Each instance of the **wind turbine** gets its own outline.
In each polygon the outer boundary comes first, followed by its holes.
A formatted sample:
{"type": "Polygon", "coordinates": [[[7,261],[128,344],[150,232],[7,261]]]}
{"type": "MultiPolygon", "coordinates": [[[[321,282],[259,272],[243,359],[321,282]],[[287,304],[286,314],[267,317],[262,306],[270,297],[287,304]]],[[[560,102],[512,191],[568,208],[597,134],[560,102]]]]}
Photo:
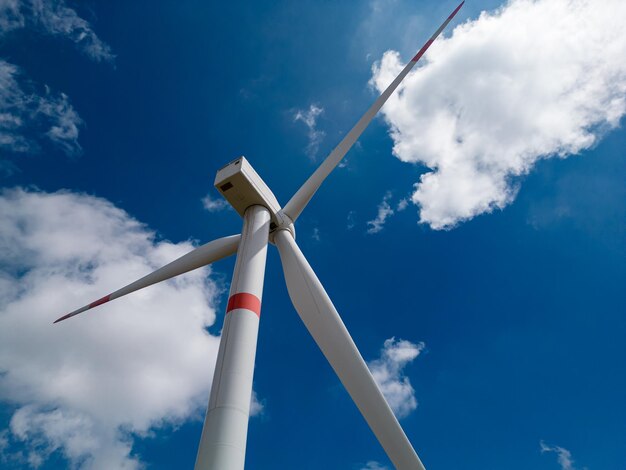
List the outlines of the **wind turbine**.
{"type": "Polygon", "coordinates": [[[237,257],[233,275],[210,396],[195,466],[195,470],[243,470],[261,304],[268,241],[274,243],[278,249],[290,298],[301,319],[350,395],[395,467],[399,469],[425,470],[420,460],[376,383],[327,293],[295,241],[294,223],[322,183],[343,158],[390,96],[463,5],[463,0],[323,162],[282,208],[271,191],[245,158],[240,157],[218,171],[215,182],[216,188],[243,218],[243,233],[218,239],[201,246],[165,266],[118,290],[58,319],[56,323],[140,289],[209,264],[236,253],[237,257]]]}

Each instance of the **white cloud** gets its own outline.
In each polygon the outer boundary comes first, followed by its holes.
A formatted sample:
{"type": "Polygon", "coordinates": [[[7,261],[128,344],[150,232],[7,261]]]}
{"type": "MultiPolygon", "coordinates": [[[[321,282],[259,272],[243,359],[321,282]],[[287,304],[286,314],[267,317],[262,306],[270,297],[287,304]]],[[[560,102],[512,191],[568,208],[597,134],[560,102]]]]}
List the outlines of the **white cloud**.
{"type": "Polygon", "coordinates": [[[66,154],[70,155],[82,152],[78,140],[79,131],[78,127],[83,124],[81,119],[69,102],[67,95],[62,93],[54,99],[44,99],[40,100],[40,106],[38,112],[47,117],[51,120],[51,125],[45,136],[62,148],[66,154]]]}
{"type": "MultiPolygon", "coordinates": [[[[4,154],[10,153],[17,154],[39,152],[42,142],[49,141],[71,156],[79,155],[83,150],[78,142],[79,130],[83,123],[81,119],[70,103],[67,95],[60,93],[52,93],[46,85],[44,92],[36,90],[34,84],[27,80],[19,68],[0,58],[0,150],[4,150],[4,154]]],[[[98,38],[87,21],[78,16],[75,10],[66,6],[64,0],[0,0],[0,38],[6,40],[11,31],[23,28],[35,29],[46,34],[62,37],[71,41],[83,52],[93,60],[110,62],[114,59],[109,46],[98,38]]],[[[11,172],[13,166],[7,158],[0,160],[0,172],[11,172]]]]}
{"type": "Polygon", "coordinates": [[[218,212],[226,209],[231,207],[226,200],[222,199],[213,199],[210,195],[206,195],[202,200],[203,207],[210,212],[218,212]]]}
{"type": "Polygon", "coordinates": [[[564,448],[557,446],[550,446],[541,441],[540,444],[540,448],[542,453],[548,452],[557,453],[557,460],[562,470],[576,470],[573,464],[574,462],[571,456],[571,452],[564,448]]]}
{"type": "Polygon", "coordinates": [[[70,103],[68,97],[64,93],[54,94],[47,87],[42,95],[35,91],[33,86],[23,79],[20,85],[20,69],[14,65],[0,59],[0,149],[14,153],[38,152],[41,143],[47,140],[60,148],[67,154],[71,156],[80,154],[82,150],[78,142],[79,127],[83,124],[81,119],[70,103]]]}
{"type": "Polygon", "coordinates": [[[371,372],[392,409],[398,418],[405,417],[417,408],[417,401],[415,397],[415,392],[408,378],[404,374],[404,368],[418,356],[426,346],[423,342],[416,344],[406,340],[397,340],[392,337],[384,342],[380,358],[368,363],[371,372]]]}
{"type": "Polygon", "coordinates": [[[265,406],[264,400],[259,400],[257,393],[253,390],[251,398],[250,408],[249,412],[251,416],[258,416],[262,414],[264,410],[265,406]]]}
{"type": "Polygon", "coordinates": [[[114,57],[109,46],[98,38],[88,22],[77,14],[75,10],[67,6],[64,0],[0,0],[0,36],[13,30],[29,26],[50,35],[62,37],[74,43],[76,47],[94,61],[112,62],[114,57]]]}
{"type": "Polygon", "coordinates": [[[390,470],[385,466],[376,461],[369,461],[359,470],[390,470]]]}
{"type": "Polygon", "coordinates": [[[356,211],[352,210],[348,212],[347,219],[347,228],[348,230],[352,230],[355,226],[356,211]]]}
{"type": "Polygon", "coordinates": [[[24,27],[25,21],[24,16],[20,10],[20,0],[0,0],[0,35],[1,35],[10,31],[24,27]]]}
{"type": "Polygon", "coordinates": [[[386,221],[390,216],[394,214],[394,210],[390,207],[389,201],[392,196],[390,192],[387,192],[378,206],[377,210],[377,214],[376,218],[367,222],[368,227],[367,232],[369,234],[374,234],[380,232],[383,228],[386,221]]]}
{"type": "Polygon", "coordinates": [[[324,109],[312,103],[307,111],[299,110],[295,113],[294,122],[301,121],[308,127],[308,137],[309,141],[306,150],[307,155],[314,160],[318,152],[321,141],[325,135],[325,133],[317,129],[317,118],[323,113],[324,109]]]}
{"type": "Polygon", "coordinates": [[[113,61],[114,57],[109,46],[98,38],[87,21],[77,15],[76,11],[71,8],[67,7],[63,0],[30,0],[35,18],[47,33],[64,37],[74,42],[78,48],[93,60],[98,61],[113,61]]]}
{"type": "MultiPolygon", "coordinates": [[[[512,0],[493,13],[482,13],[479,18],[458,26],[450,38],[438,38],[423,59],[423,65],[407,77],[404,83],[383,108],[384,117],[391,127],[394,155],[402,161],[423,164],[431,169],[416,184],[412,200],[421,207],[420,220],[435,229],[446,229],[480,214],[503,208],[515,198],[520,178],[531,170],[539,159],[555,157],[563,158],[593,147],[607,130],[617,127],[626,110],[626,36],[623,32],[623,19],[626,15],[626,3],[620,0],[512,0]]],[[[388,51],[373,69],[372,83],[381,91],[403,67],[396,52],[388,51]]]]}
{"type": "Polygon", "coordinates": [[[397,212],[401,212],[405,210],[408,207],[409,201],[408,199],[401,199],[398,203],[396,209],[397,212]]]}
{"type": "MultiPolygon", "coordinates": [[[[219,339],[205,329],[215,323],[214,304],[220,289],[207,277],[208,267],[143,290],[57,325],[51,323],[57,317],[153,270],[192,249],[190,242],[175,243],[155,240],[154,233],[124,212],[103,199],[65,192],[51,194],[14,189],[0,193],[0,258],[3,262],[0,274],[0,400],[16,408],[4,441],[25,445],[24,459],[34,466],[54,452],[60,452],[74,465],[87,469],[140,468],[141,462],[131,453],[134,436],[145,436],[153,429],[192,419],[202,419],[207,401],[219,339]]],[[[259,412],[258,398],[253,409],[259,412]]]]}
{"type": "MultiPolygon", "coordinates": [[[[405,340],[397,340],[393,337],[385,341],[379,358],[368,363],[368,367],[394,413],[399,418],[406,417],[417,408],[417,401],[415,397],[415,392],[408,378],[403,373],[404,368],[418,356],[426,346],[423,342],[415,344],[405,340]]],[[[359,470],[388,470],[388,468],[376,461],[369,461],[359,470]]]]}

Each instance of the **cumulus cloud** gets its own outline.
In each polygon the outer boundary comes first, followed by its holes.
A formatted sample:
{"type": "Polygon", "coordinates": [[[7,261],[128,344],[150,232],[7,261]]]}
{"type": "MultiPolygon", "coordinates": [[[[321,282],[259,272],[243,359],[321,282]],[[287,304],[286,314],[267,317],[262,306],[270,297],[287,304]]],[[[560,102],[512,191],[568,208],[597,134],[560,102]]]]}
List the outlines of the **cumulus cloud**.
{"type": "Polygon", "coordinates": [[[206,195],[202,200],[203,207],[210,212],[218,212],[226,209],[230,207],[227,201],[223,199],[215,199],[210,196],[212,195],[206,195]]]}
{"type": "Polygon", "coordinates": [[[62,93],[53,93],[47,88],[40,94],[36,91],[34,85],[25,80],[21,79],[21,72],[18,67],[0,59],[0,149],[13,153],[37,152],[44,140],[54,144],[67,154],[71,156],[79,155],[83,150],[78,142],[79,128],[83,123],[81,119],[70,103],[68,97],[62,93]]]}
{"type": "Polygon", "coordinates": [[[378,206],[377,211],[377,215],[374,220],[367,221],[367,234],[374,234],[379,232],[382,230],[387,219],[394,214],[394,211],[390,205],[389,202],[392,196],[391,192],[387,192],[378,206]]]}
{"type": "Polygon", "coordinates": [[[64,38],[74,43],[76,47],[94,61],[112,62],[114,57],[109,46],[98,38],[88,22],[79,16],[75,10],[67,6],[64,0],[0,0],[0,36],[14,30],[29,26],[43,33],[64,38]]]}
{"type": "Polygon", "coordinates": [[[553,446],[547,445],[544,441],[540,441],[540,448],[542,453],[547,453],[545,452],[554,453],[557,455],[557,460],[562,470],[576,470],[573,464],[574,462],[571,455],[570,451],[564,448],[557,446],[553,446]]]}
{"type": "MultiPolygon", "coordinates": [[[[446,229],[480,214],[503,208],[514,200],[522,176],[528,173],[540,159],[575,155],[595,145],[605,132],[618,126],[626,108],[626,38],[621,20],[626,16],[626,3],[618,0],[511,0],[493,13],[483,12],[479,18],[458,26],[450,38],[438,38],[423,59],[423,65],[409,75],[383,109],[383,115],[391,129],[394,155],[402,161],[422,164],[430,168],[415,185],[412,201],[420,207],[420,222],[429,224],[433,229],[446,229]]],[[[389,50],[373,69],[372,84],[379,90],[383,90],[403,66],[397,53],[389,50]]]]}
{"type": "MultiPolygon", "coordinates": [[[[134,437],[148,435],[152,429],[176,425],[188,419],[201,420],[206,406],[219,340],[205,329],[215,323],[215,301],[221,289],[208,277],[211,268],[204,268],[143,290],[58,325],[51,322],[60,315],[142,276],[193,249],[190,242],[173,243],[157,240],[153,232],[123,211],[103,199],[69,192],[47,193],[13,189],[0,193],[0,352],[0,400],[14,409],[8,432],[0,436],[5,458],[23,460],[23,465],[37,466],[53,454],[62,455],[74,466],[88,469],[141,468],[140,458],[132,453],[134,437]],[[9,456],[11,449],[25,449],[9,456]]],[[[263,408],[258,399],[253,398],[253,410],[258,413],[263,408]]]]}
{"type": "Polygon", "coordinates": [[[309,141],[306,149],[306,153],[311,159],[315,159],[318,152],[321,141],[326,134],[322,131],[317,129],[317,118],[323,113],[324,109],[312,103],[307,111],[299,110],[294,114],[294,122],[300,121],[304,123],[308,130],[308,137],[309,141]]]}
{"type": "Polygon", "coordinates": [[[417,408],[417,401],[415,397],[415,392],[408,377],[404,376],[404,368],[416,358],[426,346],[423,342],[416,344],[406,340],[397,340],[393,337],[385,341],[379,358],[368,363],[372,374],[393,411],[398,418],[406,417],[417,408]]]}

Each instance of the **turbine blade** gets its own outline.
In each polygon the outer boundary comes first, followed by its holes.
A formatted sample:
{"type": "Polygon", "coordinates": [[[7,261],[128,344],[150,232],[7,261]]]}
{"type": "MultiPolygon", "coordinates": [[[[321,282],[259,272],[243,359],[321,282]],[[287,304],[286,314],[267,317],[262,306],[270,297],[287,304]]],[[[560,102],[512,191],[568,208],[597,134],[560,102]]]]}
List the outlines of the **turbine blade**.
{"type": "Polygon", "coordinates": [[[348,133],[307,180],[292,197],[283,209],[284,213],[294,222],[326,178],[340,162],[391,95],[406,76],[463,5],[463,0],[439,28],[423,46],[388,87],[371,106],[348,133]]]}
{"type": "Polygon", "coordinates": [[[104,297],[61,317],[52,323],[57,323],[90,309],[148,286],[171,278],[176,276],[212,263],[235,253],[237,249],[241,236],[239,235],[233,235],[212,241],[203,245],[136,281],[104,297]]]}
{"type": "Polygon", "coordinates": [[[290,233],[284,229],[275,234],[274,242],[278,248],[290,297],[297,312],[364,417],[396,469],[425,470],[421,462],[381,392],[329,297],[290,233]]]}

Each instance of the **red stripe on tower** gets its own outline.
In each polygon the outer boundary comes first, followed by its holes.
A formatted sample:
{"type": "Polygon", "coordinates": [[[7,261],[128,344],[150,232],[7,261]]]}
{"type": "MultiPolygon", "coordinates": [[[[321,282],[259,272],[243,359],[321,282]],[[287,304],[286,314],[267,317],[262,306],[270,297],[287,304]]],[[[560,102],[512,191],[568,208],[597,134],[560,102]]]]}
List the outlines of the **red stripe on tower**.
{"type": "Polygon", "coordinates": [[[235,309],[246,309],[251,311],[260,317],[261,306],[261,302],[259,298],[252,294],[246,293],[236,293],[230,297],[227,306],[226,314],[235,309]]]}

